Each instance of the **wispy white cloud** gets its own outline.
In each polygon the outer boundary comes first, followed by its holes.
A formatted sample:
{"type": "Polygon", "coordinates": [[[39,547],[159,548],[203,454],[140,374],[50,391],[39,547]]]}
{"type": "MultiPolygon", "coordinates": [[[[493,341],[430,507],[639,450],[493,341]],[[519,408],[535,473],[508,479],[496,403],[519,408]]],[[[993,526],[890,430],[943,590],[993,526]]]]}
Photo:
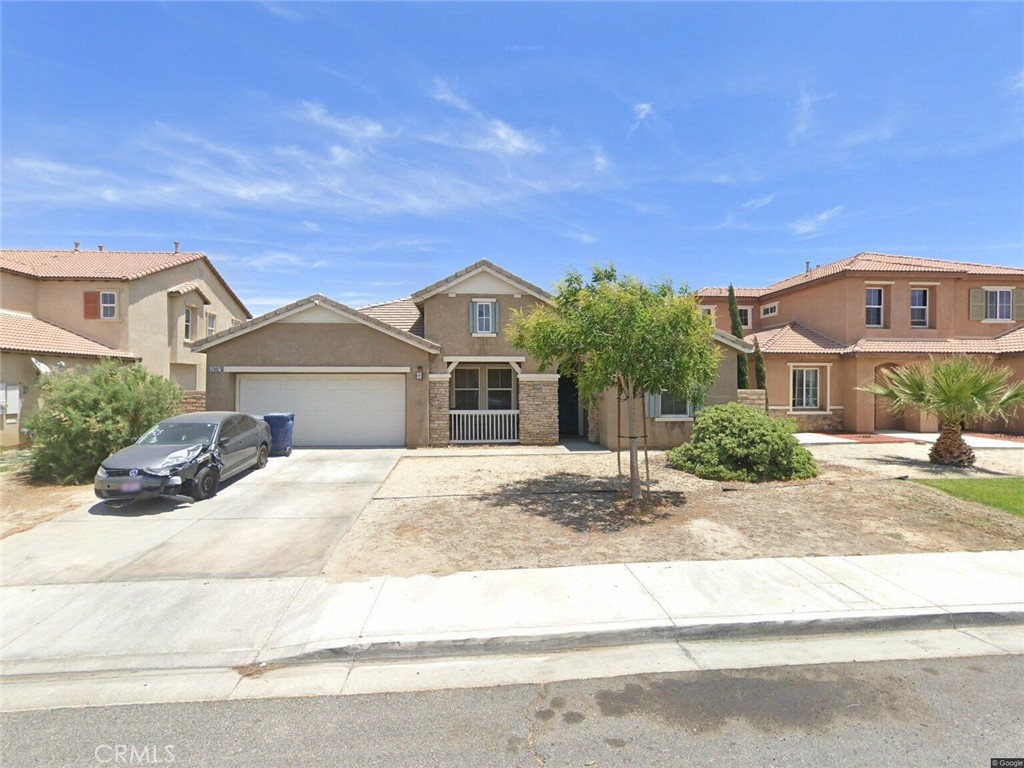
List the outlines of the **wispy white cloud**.
{"type": "Polygon", "coordinates": [[[1008,87],[1011,92],[1015,92],[1024,91],[1024,68],[1019,72],[1010,78],[1010,82],[1008,87]]]}
{"type": "Polygon", "coordinates": [[[600,146],[594,147],[593,161],[593,165],[595,173],[605,173],[610,168],[610,161],[609,159],[600,146]]]}
{"type": "Polygon", "coordinates": [[[443,79],[438,77],[433,80],[431,86],[430,95],[439,102],[447,104],[465,112],[476,114],[476,111],[466,99],[456,93],[448,82],[443,79]]]}
{"type": "Polygon", "coordinates": [[[816,215],[796,220],[790,224],[791,230],[798,235],[804,235],[816,233],[828,222],[840,214],[843,211],[844,205],[838,205],[816,215]]]}
{"type": "Polygon", "coordinates": [[[319,232],[321,228],[317,223],[307,220],[302,220],[302,226],[304,230],[311,232],[319,232]]]}
{"type": "Polygon", "coordinates": [[[838,143],[839,149],[850,149],[860,145],[885,142],[893,138],[897,134],[893,125],[890,121],[885,121],[847,134],[839,139],[838,143]]]}
{"type": "Polygon", "coordinates": [[[564,238],[565,237],[587,245],[591,245],[597,242],[596,236],[583,231],[568,231],[563,233],[564,238]]]}
{"type": "Polygon", "coordinates": [[[310,122],[322,127],[327,128],[342,136],[358,142],[366,142],[380,139],[393,138],[396,134],[387,132],[380,123],[358,116],[342,118],[331,115],[323,104],[315,102],[307,102],[302,102],[305,118],[310,122]]]}
{"type": "Polygon", "coordinates": [[[307,17],[297,10],[294,4],[286,1],[280,2],[271,2],[266,0],[259,4],[268,12],[275,16],[294,22],[304,21],[307,17]]]}
{"type": "Polygon", "coordinates": [[[649,118],[653,111],[653,103],[638,103],[633,107],[635,122],[631,125],[629,133],[632,133],[637,130],[643,122],[649,118]]]}
{"type": "Polygon", "coordinates": [[[764,207],[772,203],[776,197],[776,193],[772,193],[762,197],[752,199],[742,203],[741,207],[748,210],[756,210],[764,207]]]}

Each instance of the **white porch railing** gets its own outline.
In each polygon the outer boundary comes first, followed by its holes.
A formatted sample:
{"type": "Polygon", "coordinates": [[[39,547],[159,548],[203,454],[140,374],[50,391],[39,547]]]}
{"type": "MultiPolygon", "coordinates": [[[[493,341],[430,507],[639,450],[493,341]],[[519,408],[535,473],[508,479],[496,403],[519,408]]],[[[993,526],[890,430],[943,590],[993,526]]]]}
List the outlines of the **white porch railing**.
{"type": "Polygon", "coordinates": [[[519,441],[519,410],[473,410],[450,411],[450,442],[455,443],[515,443],[519,441]]]}

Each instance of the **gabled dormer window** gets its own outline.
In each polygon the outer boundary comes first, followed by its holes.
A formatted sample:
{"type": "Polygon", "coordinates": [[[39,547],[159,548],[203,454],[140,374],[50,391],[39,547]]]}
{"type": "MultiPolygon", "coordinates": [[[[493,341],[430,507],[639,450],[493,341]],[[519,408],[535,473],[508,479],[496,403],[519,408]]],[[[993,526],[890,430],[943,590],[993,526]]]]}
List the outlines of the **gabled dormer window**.
{"type": "Polygon", "coordinates": [[[493,299],[479,299],[470,300],[470,331],[473,336],[496,336],[498,326],[498,302],[493,299]]]}

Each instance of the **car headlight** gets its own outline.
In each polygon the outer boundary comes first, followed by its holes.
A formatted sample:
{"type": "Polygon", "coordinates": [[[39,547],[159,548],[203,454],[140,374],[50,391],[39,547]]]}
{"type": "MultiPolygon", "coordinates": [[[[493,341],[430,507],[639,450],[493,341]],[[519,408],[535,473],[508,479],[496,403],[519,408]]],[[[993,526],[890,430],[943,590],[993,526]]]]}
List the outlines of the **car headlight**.
{"type": "Polygon", "coordinates": [[[202,449],[202,445],[195,445],[188,448],[175,451],[168,455],[159,465],[145,468],[146,473],[157,475],[167,475],[185,466],[192,461],[198,456],[202,449]]]}
{"type": "Polygon", "coordinates": [[[101,464],[98,469],[96,473],[96,478],[108,478],[108,473],[104,466],[101,464]]]}

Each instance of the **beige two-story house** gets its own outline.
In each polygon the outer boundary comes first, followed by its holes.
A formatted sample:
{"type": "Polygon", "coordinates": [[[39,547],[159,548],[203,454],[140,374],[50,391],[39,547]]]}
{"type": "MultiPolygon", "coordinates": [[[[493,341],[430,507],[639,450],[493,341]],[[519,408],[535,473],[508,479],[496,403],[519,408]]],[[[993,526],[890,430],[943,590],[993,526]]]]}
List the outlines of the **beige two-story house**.
{"type": "MultiPolygon", "coordinates": [[[[509,344],[503,329],[511,311],[551,301],[548,292],[484,259],[402,299],[353,310],[319,293],[212,336],[192,347],[207,355],[207,407],[258,413],[295,412],[294,442],[301,446],[419,446],[470,443],[555,444],[560,436],[587,435],[606,444],[615,440],[614,418],[583,412],[574,382],[554,371],[542,371],[534,358],[509,344]]],[[[681,442],[685,423],[693,419],[685,404],[666,403],[664,416],[651,414],[650,435],[681,442]]],[[[721,367],[724,377],[712,393],[720,400],[736,399],[735,357],[721,367]]],[[[715,340],[746,353],[750,346],[719,331],[715,340]]],[[[614,396],[608,407],[614,412],[614,396]]]]}
{"type": "Polygon", "coordinates": [[[3,447],[19,444],[21,423],[31,411],[34,401],[33,387],[42,369],[92,364],[106,358],[141,361],[150,371],[173,379],[187,392],[204,390],[206,385],[205,358],[191,349],[191,342],[214,334],[252,316],[204,254],[181,252],[176,245],[172,252],[141,252],[98,250],[1,250],[0,257],[0,388],[4,395],[0,437],[3,447]]]}
{"type": "MultiPolygon", "coordinates": [[[[757,339],[766,361],[768,403],[772,413],[797,419],[798,428],[866,433],[881,430],[936,431],[937,423],[928,415],[895,416],[886,409],[883,401],[856,389],[858,385],[875,380],[882,369],[923,361],[932,356],[963,354],[977,356],[1010,369],[1017,380],[1024,380],[1024,268],[871,253],[863,253],[822,266],[806,264],[803,272],[763,288],[739,288],[735,290],[747,342],[757,339]]],[[[730,329],[726,288],[716,287],[696,291],[700,305],[720,329],[730,329]]],[[[1024,432],[1024,413],[1010,424],[999,422],[985,425],[986,430],[1024,432]]]]}

